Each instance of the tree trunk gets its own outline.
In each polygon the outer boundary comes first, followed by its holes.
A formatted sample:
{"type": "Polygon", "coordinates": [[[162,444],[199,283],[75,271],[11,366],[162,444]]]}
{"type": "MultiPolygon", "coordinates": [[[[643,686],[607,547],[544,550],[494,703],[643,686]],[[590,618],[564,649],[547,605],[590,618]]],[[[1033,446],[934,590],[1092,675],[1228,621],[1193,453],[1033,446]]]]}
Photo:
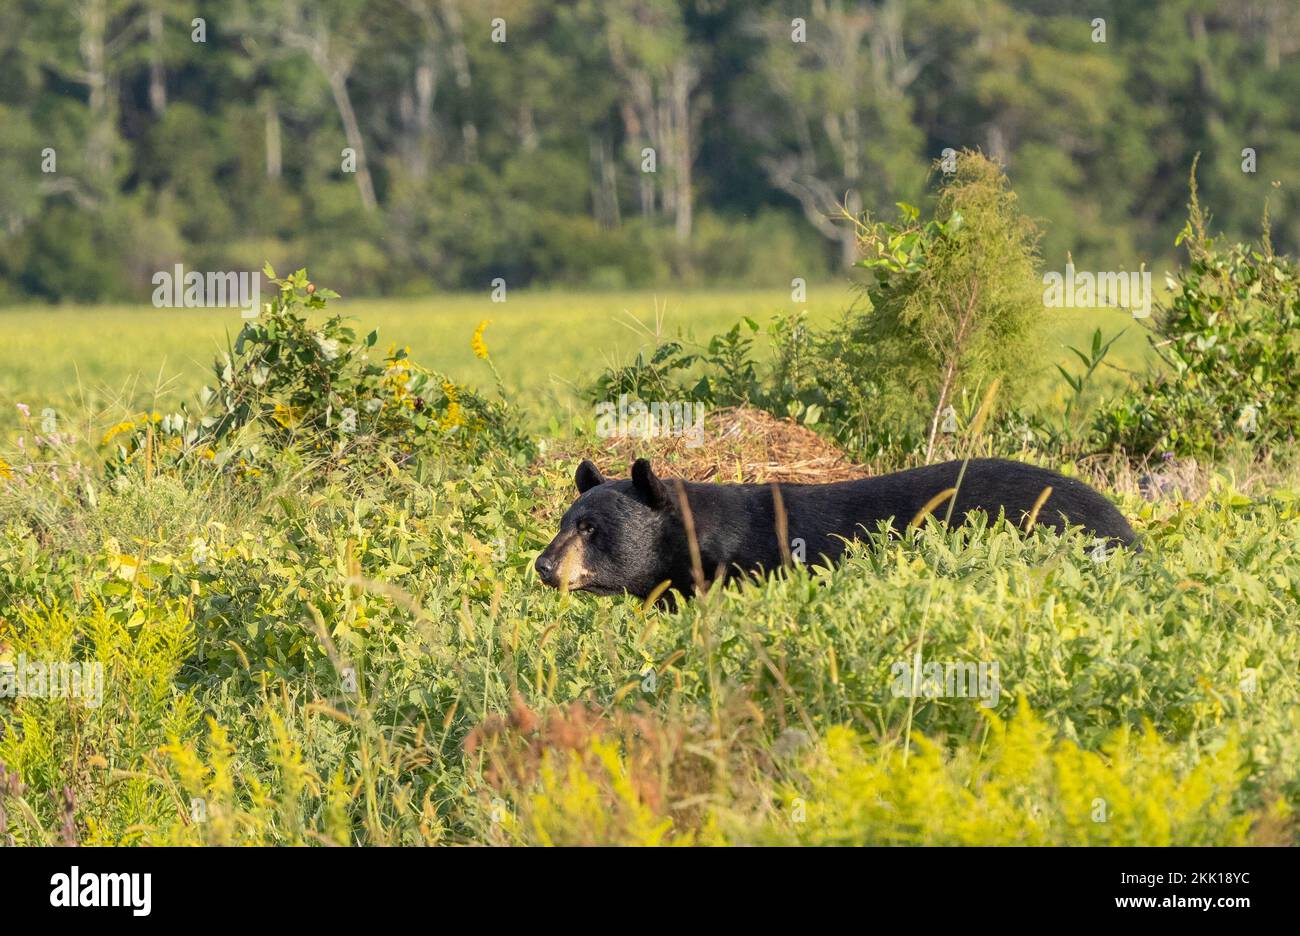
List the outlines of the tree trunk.
{"type": "Polygon", "coordinates": [[[433,116],[437,76],[435,51],[431,48],[425,50],[423,59],[417,68],[415,78],[416,100],[416,122],[418,146],[418,160],[415,170],[416,177],[422,179],[426,176],[433,158],[433,116]]]}
{"type": "Polygon", "coordinates": [[[161,10],[154,6],[148,12],[148,23],[150,46],[149,89],[148,95],[151,109],[155,116],[162,116],[167,104],[165,73],[162,50],[164,21],[161,10]]]}
{"type": "Polygon", "coordinates": [[[344,125],[345,135],[349,146],[356,153],[356,179],[363,207],[368,212],[373,212],[377,207],[377,202],[365,152],[364,142],[346,84],[347,72],[337,68],[329,68],[328,73],[329,84],[341,119],[344,125]]]}
{"type": "Polygon", "coordinates": [[[526,103],[522,103],[518,111],[517,128],[521,149],[525,152],[535,152],[539,145],[539,137],[532,107],[526,103]]]}
{"type": "Polygon", "coordinates": [[[675,222],[675,237],[679,244],[689,244],[693,223],[693,196],[692,173],[693,153],[690,93],[696,79],[695,69],[687,62],[680,62],[673,68],[671,90],[671,111],[674,128],[675,150],[673,157],[673,174],[675,222]]]}
{"type": "Polygon", "coordinates": [[[618,227],[620,223],[615,166],[607,139],[603,136],[592,133],[589,137],[589,148],[591,169],[592,199],[593,216],[602,229],[611,230],[618,227]]]}
{"type": "Polygon", "coordinates": [[[631,102],[624,100],[619,107],[625,130],[626,144],[631,151],[634,168],[637,174],[640,211],[643,217],[651,217],[654,213],[654,181],[653,174],[643,171],[642,164],[643,158],[642,154],[644,138],[642,124],[636,108],[631,102]]]}
{"type": "Polygon", "coordinates": [[[273,94],[268,94],[265,103],[265,171],[268,179],[279,179],[282,171],[282,148],[281,127],[276,100],[273,94]]]}
{"type": "Polygon", "coordinates": [[[86,139],[86,163],[92,185],[98,192],[106,189],[111,165],[111,151],[113,136],[113,120],[105,49],[107,18],[104,0],[85,0],[80,11],[81,28],[80,48],[85,74],[84,81],[88,88],[88,102],[92,125],[86,139]]]}
{"type": "Polygon", "coordinates": [[[613,155],[613,145],[609,139],[602,137],[600,154],[601,170],[601,183],[607,206],[607,220],[610,228],[618,228],[621,224],[621,216],[618,191],[617,163],[613,155]]]}
{"type": "MultiPolygon", "coordinates": [[[[441,7],[444,22],[451,41],[451,60],[457,87],[462,90],[467,98],[472,83],[467,50],[463,38],[462,20],[456,3],[451,0],[444,0],[441,7]]],[[[471,162],[477,159],[478,130],[471,118],[465,117],[461,126],[464,157],[465,161],[471,162]]]]}

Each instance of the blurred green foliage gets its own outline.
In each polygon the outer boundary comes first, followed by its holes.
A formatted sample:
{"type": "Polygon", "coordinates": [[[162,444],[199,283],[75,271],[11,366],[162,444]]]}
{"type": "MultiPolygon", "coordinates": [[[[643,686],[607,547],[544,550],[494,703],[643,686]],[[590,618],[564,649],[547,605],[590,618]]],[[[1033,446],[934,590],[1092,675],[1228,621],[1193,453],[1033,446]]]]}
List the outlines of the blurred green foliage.
{"type": "Polygon", "coordinates": [[[616,288],[723,281],[772,286],[823,278],[853,258],[853,231],[832,221],[839,205],[879,213],[899,201],[921,205],[927,167],[946,150],[978,149],[1005,164],[1027,216],[1044,219],[1043,257],[1059,266],[1069,250],[1088,269],[1131,269],[1165,259],[1181,217],[1186,168],[1201,151],[1203,189],[1228,237],[1244,238],[1273,179],[1284,184],[1273,205],[1277,249],[1294,253],[1300,234],[1294,191],[1300,176],[1300,137],[1290,102],[1300,98],[1300,58],[1293,42],[1300,11],[1289,1],[1100,0],[1083,13],[1052,0],[870,0],[796,4],[649,0],[510,1],[500,8],[506,42],[495,42],[491,20],[473,0],[280,3],[273,0],[217,0],[199,10],[172,2],[14,0],[0,9],[0,300],[141,300],[157,269],[258,270],[267,258],[277,267],[325,269],[353,295],[425,293],[434,288],[486,288],[491,279],[616,288]],[[1247,147],[1254,150],[1257,172],[1242,171],[1247,147]]]}

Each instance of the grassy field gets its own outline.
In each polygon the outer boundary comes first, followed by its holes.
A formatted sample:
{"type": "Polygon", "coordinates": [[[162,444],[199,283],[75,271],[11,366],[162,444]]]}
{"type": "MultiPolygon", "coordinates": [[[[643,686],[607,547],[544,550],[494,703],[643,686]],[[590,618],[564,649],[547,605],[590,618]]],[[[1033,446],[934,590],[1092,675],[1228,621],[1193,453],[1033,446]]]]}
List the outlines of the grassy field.
{"type": "MultiPolygon", "coordinates": [[[[159,373],[173,400],[195,391],[231,320],[209,313],[126,309],[31,309],[0,312],[8,338],[0,355],[5,471],[0,473],[0,663],[19,671],[37,660],[81,665],[94,692],[61,696],[35,677],[17,694],[0,669],[0,843],[565,844],[613,843],[1184,844],[1293,843],[1300,792],[1300,509],[1285,489],[1248,497],[1210,470],[1203,499],[1119,497],[1146,550],[1101,552],[1084,539],[987,525],[862,544],[838,570],[801,567],[760,584],[714,592],[677,610],[543,589],[531,565],[574,496],[571,463],[560,459],[525,468],[504,453],[434,449],[407,462],[321,468],[289,454],[254,473],[139,458],[110,472],[58,450],[44,461],[15,405],[52,406],[99,430],[120,410],[144,406],[159,373]]],[[[626,316],[707,335],[746,314],[761,320],[789,306],[778,293],[703,293],[684,295],[515,294],[504,306],[465,296],[345,305],[362,323],[461,381],[491,386],[468,338],[484,317],[492,359],[540,438],[563,432],[579,385],[644,342],[626,316]]],[[[1050,408],[1066,346],[1124,326],[1120,313],[1053,315],[1033,367],[1050,408]]],[[[850,298],[844,290],[813,290],[809,313],[830,322],[850,298]]],[[[1144,362],[1142,337],[1131,328],[1115,360],[1132,368],[1144,362]]]]}
{"type": "MultiPolygon", "coordinates": [[[[722,291],[598,293],[513,292],[505,303],[492,303],[488,297],[455,294],[420,300],[345,300],[335,306],[362,330],[379,329],[381,348],[392,342],[411,347],[412,358],[468,384],[491,384],[470,351],[469,337],[482,318],[492,319],[486,338],[508,390],[524,403],[535,426],[566,425],[577,400],[574,388],[611,362],[627,362],[658,333],[670,336],[682,332],[704,339],[748,316],[764,324],[774,315],[804,309],[817,324],[834,321],[855,299],[849,285],[811,286],[806,305],[792,304],[788,293],[772,291],[722,291]]],[[[7,338],[0,345],[0,427],[14,425],[14,404],[21,402],[33,409],[95,415],[106,426],[128,411],[168,409],[189,398],[211,377],[211,364],[242,325],[236,310],[158,309],[143,304],[137,307],[29,307],[0,309],[0,327],[7,338]]],[[[1038,378],[1046,400],[1066,391],[1053,365],[1076,363],[1065,346],[1086,347],[1093,330],[1100,327],[1107,336],[1127,328],[1108,360],[1129,370],[1143,366],[1147,351],[1143,329],[1122,311],[1062,309],[1043,311],[1043,357],[1025,363],[1038,378]]],[[[1097,377],[1099,390],[1123,380],[1118,372],[1104,369],[1097,377]]]]}

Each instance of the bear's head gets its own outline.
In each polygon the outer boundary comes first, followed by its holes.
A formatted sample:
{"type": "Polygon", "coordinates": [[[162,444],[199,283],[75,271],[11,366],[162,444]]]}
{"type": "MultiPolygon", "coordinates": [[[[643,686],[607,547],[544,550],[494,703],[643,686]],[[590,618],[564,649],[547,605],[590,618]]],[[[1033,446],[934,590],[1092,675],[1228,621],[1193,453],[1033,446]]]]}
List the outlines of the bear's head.
{"type": "Polygon", "coordinates": [[[668,486],[654,474],[649,461],[643,458],[633,463],[630,480],[607,480],[592,462],[584,459],[574,475],[579,497],[562,518],[559,532],[535,562],[541,581],[552,587],[586,591],[595,594],[619,594],[625,592],[646,599],[660,583],[671,578],[674,567],[680,563],[681,518],[668,486]]]}

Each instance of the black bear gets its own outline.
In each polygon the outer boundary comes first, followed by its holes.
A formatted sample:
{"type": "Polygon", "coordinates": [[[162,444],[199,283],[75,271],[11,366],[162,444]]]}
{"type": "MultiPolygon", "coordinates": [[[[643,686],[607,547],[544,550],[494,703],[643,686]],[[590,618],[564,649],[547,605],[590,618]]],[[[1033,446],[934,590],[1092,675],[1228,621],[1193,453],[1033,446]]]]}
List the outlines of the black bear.
{"type": "Polygon", "coordinates": [[[1075,525],[1109,544],[1133,545],[1136,534],[1108,498],[1082,482],[1039,467],[997,458],[953,461],[860,480],[822,484],[730,484],[694,483],[656,477],[647,459],[636,460],[630,480],[607,480],[591,461],[582,461],[574,476],[580,496],[562,518],[560,531],[535,562],[540,578],[546,585],[601,594],[628,593],[645,599],[665,580],[684,595],[694,593],[698,570],[707,579],[773,570],[789,560],[793,543],[810,560],[838,561],[847,540],[878,529],[885,520],[897,531],[928,507],[934,515],[961,523],[972,510],[1021,522],[1028,517],[1056,530],[1075,525]],[[954,487],[956,496],[941,497],[954,487]]]}

